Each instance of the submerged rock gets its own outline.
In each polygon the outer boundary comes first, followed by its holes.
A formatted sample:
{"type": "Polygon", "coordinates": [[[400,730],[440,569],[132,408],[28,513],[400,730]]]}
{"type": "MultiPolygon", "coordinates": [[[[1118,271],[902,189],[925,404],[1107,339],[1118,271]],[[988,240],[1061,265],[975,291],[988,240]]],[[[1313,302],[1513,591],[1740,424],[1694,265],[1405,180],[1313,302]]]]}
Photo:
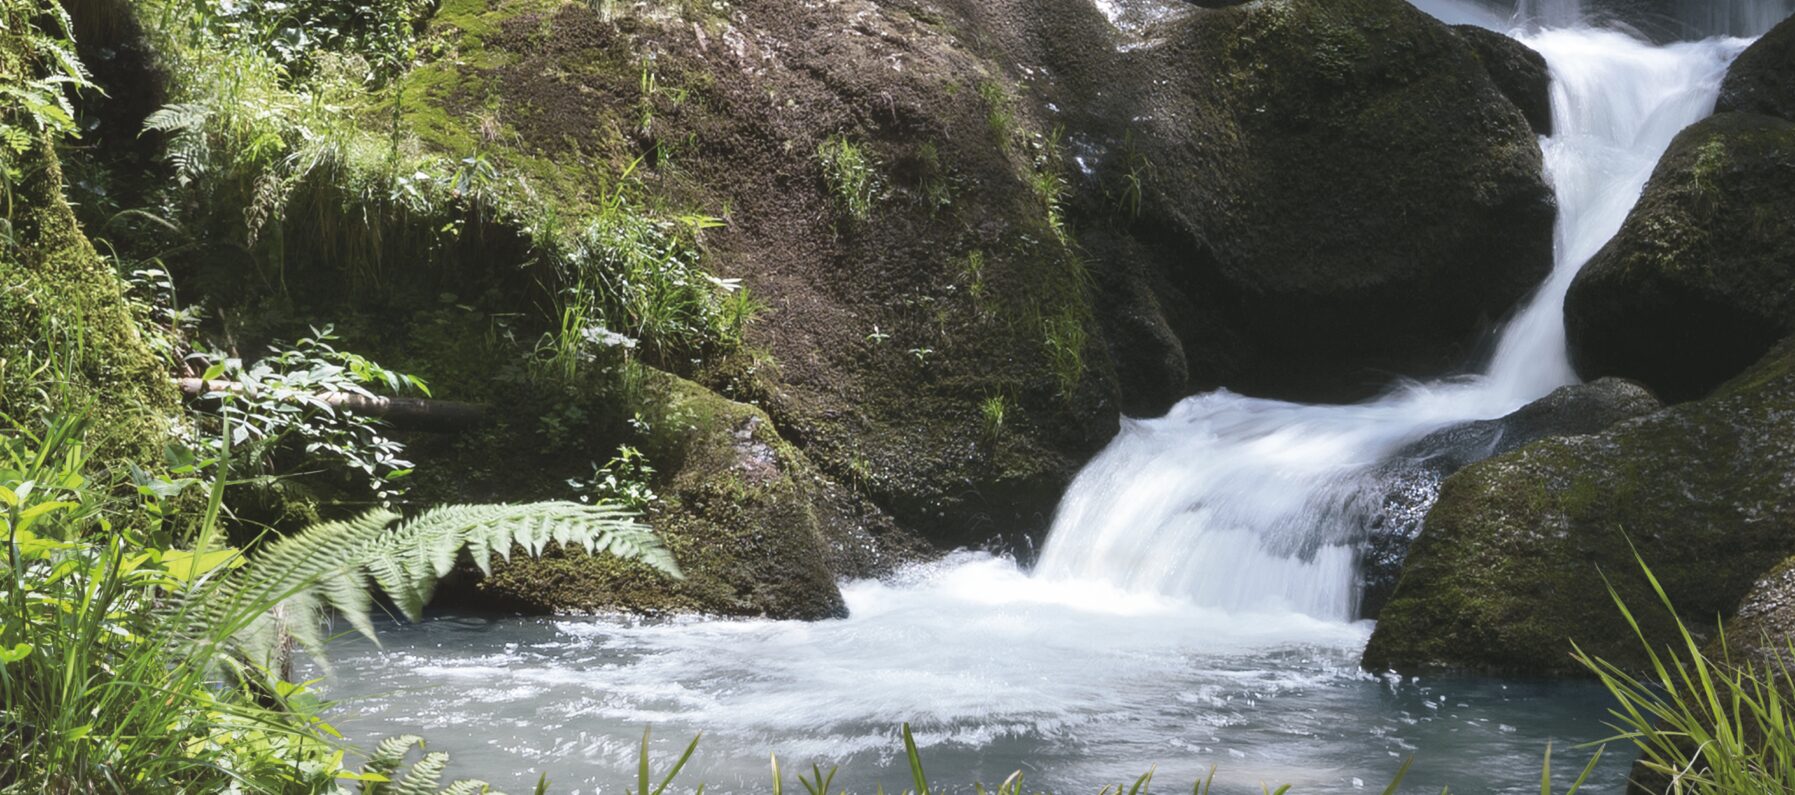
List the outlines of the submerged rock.
{"type": "Polygon", "coordinates": [[[1604,379],[1593,383],[1563,387],[1501,419],[1472,422],[1435,432],[1403,449],[1371,476],[1376,507],[1367,524],[1368,533],[1361,564],[1363,586],[1359,615],[1376,619],[1393,592],[1415,539],[1421,534],[1424,518],[1437,499],[1447,477],[1476,462],[1511,451],[1545,438],[1594,434],[1626,420],[1658,411],[1663,405],[1640,385],[1617,379],[1604,379]]]}
{"type": "Polygon", "coordinates": [[[1715,116],[1684,131],[1664,156],[1639,202],[1618,235],[1580,272],[1566,299],[1566,324],[1574,361],[1584,377],[1617,376],[1639,380],[1670,402],[1700,397],[1751,364],[1795,328],[1795,198],[1795,123],[1761,115],[1733,113],[1715,116]]]}
{"type": "Polygon", "coordinates": [[[1635,553],[1655,570],[1687,624],[1700,633],[1712,628],[1714,617],[1732,611],[1768,565],[1794,555],[1795,551],[1795,373],[1795,342],[1785,343],[1708,398],[1628,421],[1600,434],[1550,439],[1468,467],[1446,481],[1363,657],[1367,669],[1411,671],[1440,668],[1555,674],[1581,671],[1569,655],[1573,639],[1586,652],[1626,667],[1645,663],[1641,645],[1608,596],[1609,586],[1638,614],[1649,638],[1670,638],[1668,623],[1641,575],[1635,553]]]}

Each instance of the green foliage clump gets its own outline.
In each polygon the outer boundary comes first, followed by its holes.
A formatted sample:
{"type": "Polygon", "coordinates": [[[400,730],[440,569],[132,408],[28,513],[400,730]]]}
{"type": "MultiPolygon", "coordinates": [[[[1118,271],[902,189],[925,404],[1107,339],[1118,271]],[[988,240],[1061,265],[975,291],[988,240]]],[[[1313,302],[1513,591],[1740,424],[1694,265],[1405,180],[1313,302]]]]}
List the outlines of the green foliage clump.
{"type": "Polygon", "coordinates": [[[87,74],[74,53],[70,20],[60,4],[31,0],[0,0],[0,214],[10,221],[13,211],[15,188],[33,163],[32,153],[45,141],[53,141],[76,133],[76,122],[67,91],[88,86],[87,74]]]}
{"type": "Polygon", "coordinates": [[[1662,584],[1642,560],[1646,578],[1677,631],[1671,645],[1659,648],[1617,593],[1609,589],[1622,616],[1646,649],[1650,668],[1640,675],[1576,649],[1577,661],[1596,675],[1616,699],[1611,713],[1618,734],[1611,741],[1628,741],[1640,751],[1639,768],[1662,779],[1667,795],[1732,795],[1736,793],[1778,793],[1795,791],[1795,669],[1795,639],[1772,639],[1772,661],[1733,660],[1723,628],[1717,641],[1719,654],[1706,652],[1680,617],[1662,584]]]}
{"type": "Polygon", "coordinates": [[[823,142],[817,149],[817,157],[822,167],[824,176],[832,194],[846,213],[855,221],[866,221],[870,216],[878,185],[875,161],[863,146],[855,144],[844,136],[833,136],[823,142]]]}
{"type": "MultiPolygon", "coordinates": [[[[370,637],[374,589],[415,620],[433,588],[465,549],[479,566],[520,546],[534,555],[551,542],[640,559],[672,577],[680,571],[657,537],[616,506],[563,503],[437,508],[409,520],[378,510],[348,522],[326,523],[249,550],[220,547],[228,459],[215,463],[204,512],[179,510],[180,495],[201,481],[150,476],[137,469],[126,479],[91,458],[78,405],[33,428],[16,422],[0,432],[0,534],[5,540],[0,609],[0,792],[250,791],[340,793],[339,781],[361,781],[365,793],[392,779],[412,741],[383,745],[360,774],[343,768],[344,749],[307,685],[289,682],[284,671],[292,643],[320,651],[327,608],[370,637]]],[[[445,759],[431,753],[405,773],[397,792],[435,792],[445,759]]],[[[448,792],[485,792],[483,783],[457,782],[448,792]]]]}
{"type": "Polygon", "coordinates": [[[352,470],[365,478],[373,495],[383,502],[398,496],[397,482],[411,473],[411,463],[403,458],[404,445],[388,435],[383,420],[364,414],[341,410],[330,402],[338,396],[376,397],[376,387],[395,393],[414,391],[429,397],[428,385],[415,376],[389,370],[363,356],[333,347],[334,331],[329,325],[290,345],[273,345],[267,356],[248,364],[220,353],[196,354],[188,358],[205,366],[201,399],[218,403],[218,419],[204,422],[189,434],[189,443],[215,457],[223,454],[222,434],[228,431],[242,474],[261,480],[282,477],[295,470],[312,469],[321,463],[352,470]],[[299,462],[285,467],[282,459],[299,458],[299,462]]]}

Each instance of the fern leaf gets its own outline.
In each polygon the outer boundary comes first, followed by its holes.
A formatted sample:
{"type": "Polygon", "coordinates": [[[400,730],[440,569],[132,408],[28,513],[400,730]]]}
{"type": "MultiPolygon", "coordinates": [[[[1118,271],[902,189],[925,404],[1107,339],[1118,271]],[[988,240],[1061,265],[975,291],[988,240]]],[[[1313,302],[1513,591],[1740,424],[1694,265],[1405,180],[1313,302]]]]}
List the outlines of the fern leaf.
{"type": "Polygon", "coordinates": [[[393,791],[393,795],[435,795],[440,780],[449,760],[448,754],[438,752],[432,752],[427,754],[408,770],[393,791]]]}
{"type": "Polygon", "coordinates": [[[437,795],[504,795],[491,789],[490,785],[486,782],[478,780],[469,779],[456,781],[446,788],[440,791],[437,795]]]}
{"type": "MultiPolygon", "coordinates": [[[[362,775],[375,775],[389,780],[394,777],[404,758],[415,747],[423,747],[424,739],[415,735],[400,735],[386,738],[378,743],[375,750],[361,769],[362,775]]],[[[369,781],[362,786],[362,795],[376,795],[383,791],[385,782],[369,781]]]]}

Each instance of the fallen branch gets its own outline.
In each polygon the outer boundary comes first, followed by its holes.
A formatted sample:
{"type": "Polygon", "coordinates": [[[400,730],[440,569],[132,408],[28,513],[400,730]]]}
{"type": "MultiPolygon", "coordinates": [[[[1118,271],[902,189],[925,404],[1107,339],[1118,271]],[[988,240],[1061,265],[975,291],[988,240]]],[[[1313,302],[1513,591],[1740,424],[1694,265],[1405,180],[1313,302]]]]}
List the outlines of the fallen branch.
{"type": "MultiPolygon", "coordinates": [[[[426,431],[451,431],[464,429],[478,423],[483,416],[486,407],[476,404],[453,401],[417,398],[369,396],[344,392],[323,392],[309,397],[342,412],[382,418],[391,423],[395,428],[426,431]]],[[[199,378],[181,378],[174,381],[188,400],[198,401],[223,393],[250,394],[250,389],[244,384],[222,380],[207,381],[199,378]]]]}

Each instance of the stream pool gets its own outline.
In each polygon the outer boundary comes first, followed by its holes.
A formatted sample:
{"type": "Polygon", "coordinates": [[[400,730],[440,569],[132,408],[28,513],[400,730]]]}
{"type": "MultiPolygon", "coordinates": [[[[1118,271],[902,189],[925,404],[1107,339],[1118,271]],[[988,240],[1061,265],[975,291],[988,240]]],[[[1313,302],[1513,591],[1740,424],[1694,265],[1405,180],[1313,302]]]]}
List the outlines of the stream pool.
{"type": "MultiPolygon", "coordinates": [[[[364,748],[385,735],[417,732],[454,757],[453,773],[483,777],[516,795],[546,772],[553,792],[620,793],[632,783],[642,730],[651,725],[657,770],[703,731],[698,751],[674,790],[769,792],[769,755],[776,752],[794,790],[796,770],[840,765],[835,784],[855,793],[909,788],[898,724],[910,720],[933,784],[968,793],[975,781],[992,787],[1019,769],[1032,790],[1088,794],[1154,769],[1159,790],[1184,790],[1216,766],[1216,792],[1257,792],[1289,782],[1295,793],[1381,792],[1405,758],[1416,759],[1403,792],[1536,793],[1548,742],[1566,783],[1593,753],[1575,746],[1605,737],[1606,694],[1592,683],[1374,677],[1356,666],[1371,624],[1328,622],[1297,614],[1228,613],[1092,584],[1029,578],[1007,559],[963,553],[886,582],[852,582],[843,589],[853,617],[820,623],[439,615],[422,624],[383,626],[383,650],[353,636],[334,644],[326,695],[338,701],[334,724],[364,748]]],[[[1621,792],[1631,754],[1621,748],[1605,757],[1591,792],[1621,792]]]]}

